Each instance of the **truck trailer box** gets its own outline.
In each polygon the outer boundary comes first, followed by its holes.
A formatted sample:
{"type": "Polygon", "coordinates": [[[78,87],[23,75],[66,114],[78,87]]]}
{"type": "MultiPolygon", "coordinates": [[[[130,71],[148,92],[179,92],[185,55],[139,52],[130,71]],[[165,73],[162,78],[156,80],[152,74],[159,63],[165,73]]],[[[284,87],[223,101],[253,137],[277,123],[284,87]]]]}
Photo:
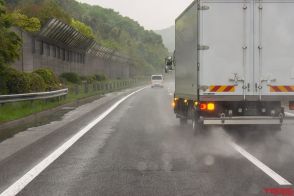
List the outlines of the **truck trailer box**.
{"type": "MultiPolygon", "coordinates": [[[[271,118],[263,123],[268,124],[276,119],[276,124],[283,114],[283,106],[289,106],[289,102],[294,99],[294,0],[199,0],[193,2],[176,20],[176,29],[174,61],[175,67],[175,101],[180,100],[190,104],[205,102],[214,102],[220,111],[209,115],[219,120],[220,117],[242,118],[255,116],[256,121],[248,124],[254,124],[262,121],[258,118],[264,119],[271,118]],[[259,111],[247,111],[253,108],[259,111]]],[[[192,117],[190,107],[180,106],[176,112],[179,117],[192,117]]],[[[205,118],[200,113],[200,117],[205,118]]]]}

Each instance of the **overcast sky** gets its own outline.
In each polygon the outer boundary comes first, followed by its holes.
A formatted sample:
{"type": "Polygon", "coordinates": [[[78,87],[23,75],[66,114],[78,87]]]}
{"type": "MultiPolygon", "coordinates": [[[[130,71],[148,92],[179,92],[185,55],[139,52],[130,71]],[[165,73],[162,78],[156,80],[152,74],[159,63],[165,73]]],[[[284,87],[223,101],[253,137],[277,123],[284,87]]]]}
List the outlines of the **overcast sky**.
{"type": "Polygon", "coordinates": [[[143,26],[147,29],[157,30],[165,28],[170,26],[174,24],[175,18],[194,0],[78,0],[78,1],[86,3],[93,5],[99,5],[106,8],[111,8],[118,12],[124,16],[128,16],[133,19],[139,22],[143,26]]]}

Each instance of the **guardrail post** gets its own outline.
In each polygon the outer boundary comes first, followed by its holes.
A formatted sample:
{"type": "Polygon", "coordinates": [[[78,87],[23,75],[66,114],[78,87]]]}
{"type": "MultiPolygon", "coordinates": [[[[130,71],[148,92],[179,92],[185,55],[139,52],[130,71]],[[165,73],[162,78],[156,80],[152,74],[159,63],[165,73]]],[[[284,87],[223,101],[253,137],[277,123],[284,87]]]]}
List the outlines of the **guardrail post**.
{"type": "Polygon", "coordinates": [[[97,83],[98,91],[101,91],[101,83],[99,82],[97,83]]]}
{"type": "Polygon", "coordinates": [[[75,86],[74,90],[76,95],[80,94],[79,93],[79,85],[75,85],[75,86]]]}
{"type": "Polygon", "coordinates": [[[92,85],[92,91],[96,92],[94,91],[96,91],[96,87],[94,82],[92,85]]]}
{"type": "Polygon", "coordinates": [[[89,89],[88,88],[88,83],[86,82],[84,86],[84,93],[87,94],[89,89]]]}

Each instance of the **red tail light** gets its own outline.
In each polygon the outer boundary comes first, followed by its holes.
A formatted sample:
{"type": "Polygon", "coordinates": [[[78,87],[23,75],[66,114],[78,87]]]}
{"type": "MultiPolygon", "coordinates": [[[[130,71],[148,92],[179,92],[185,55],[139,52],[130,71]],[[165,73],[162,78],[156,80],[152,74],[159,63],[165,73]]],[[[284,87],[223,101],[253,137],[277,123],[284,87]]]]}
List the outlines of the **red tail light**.
{"type": "Polygon", "coordinates": [[[207,104],[205,103],[201,103],[200,106],[200,110],[204,111],[205,110],[207,109],[207,104]]]}

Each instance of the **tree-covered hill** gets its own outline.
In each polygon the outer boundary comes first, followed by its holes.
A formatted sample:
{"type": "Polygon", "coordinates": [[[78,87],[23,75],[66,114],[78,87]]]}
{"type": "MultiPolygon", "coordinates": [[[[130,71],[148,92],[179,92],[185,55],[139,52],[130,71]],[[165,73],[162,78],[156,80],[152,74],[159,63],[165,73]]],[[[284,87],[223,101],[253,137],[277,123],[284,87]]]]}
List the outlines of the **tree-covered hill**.
{"type": "Polygon", "coordinates": [[[80,3],[74,0],[5,0],[11,10],[17,10],[21,13],[31,17],[38,17],[43,25],[52,17],[58,18],[66,23],[71,25],[81,31],[89,37],[93,37],[99,44],[106,47],[116,49],[120,52],[126,54],[136,61],[136,66],[138,66],[142,72],[151,73],[160,70],[163,65],[163,58],[168,55],[168,50],[164,47],[161,36],[151,31],[146,30],[135,21],[127,17],[123,17],[117,12],[111,9],[106,9],[99,6],[93,6],[86,4],[80,3]]]}
{"type": "Polygon", "coordinates": [[[157,33],[162,36],[163,42],[164,44],[168,49],[170,53],[174,53],[173,52],[175,49],[175,26],[171,26],[171,27],[165,29],[154,31],[157,33]]]}

